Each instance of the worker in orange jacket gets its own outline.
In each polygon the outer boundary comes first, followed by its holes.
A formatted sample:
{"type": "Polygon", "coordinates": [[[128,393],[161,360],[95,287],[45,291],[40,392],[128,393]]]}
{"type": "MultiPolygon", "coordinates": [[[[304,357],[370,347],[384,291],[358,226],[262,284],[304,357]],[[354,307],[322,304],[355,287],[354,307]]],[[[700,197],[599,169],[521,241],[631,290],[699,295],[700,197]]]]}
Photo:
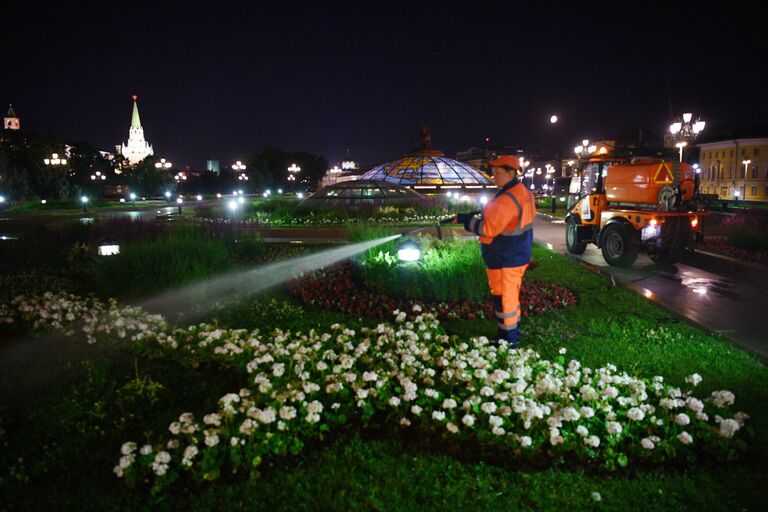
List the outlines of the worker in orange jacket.
{"type": "Polygon", "coordinates": [[[485,264],[498,327],[498,338],[508,343],[514,349],[520,338],[518,327],[520,322],[521,314],[519,295],[522,279],[530,261],[533,242],[533,223],[535,216],[535,204],[534,197],[518,178],[517,174],[521,167],[516,156],[503,156],[487,163],[492,173],[494,182],[499,189],[493,200],[486,205],[483,211],[456,215],[454,222],[463,223],[466,230],[477,235],[481,244],[482,256],[485,264]]]}

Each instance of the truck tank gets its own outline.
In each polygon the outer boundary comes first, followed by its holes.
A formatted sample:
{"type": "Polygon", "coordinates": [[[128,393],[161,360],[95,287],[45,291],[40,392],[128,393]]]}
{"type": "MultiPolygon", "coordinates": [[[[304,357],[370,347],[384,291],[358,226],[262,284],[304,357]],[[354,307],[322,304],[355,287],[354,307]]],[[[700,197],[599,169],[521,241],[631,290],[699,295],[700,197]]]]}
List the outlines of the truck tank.
{"type": "Polygon", "coordinates": [[[648,160],[629,163],[621,163],[612,165],[606,169],[604,179],[606,198],[609,203],[634,204],[648,206],[657,205],[663,209],[669,205],[670,198],[675,195],[675,187],[682,191],[681,201],[688,201],[693,198],[695,186],[693,169],[689,164],[672,161],[652,161],[648,160]]]}

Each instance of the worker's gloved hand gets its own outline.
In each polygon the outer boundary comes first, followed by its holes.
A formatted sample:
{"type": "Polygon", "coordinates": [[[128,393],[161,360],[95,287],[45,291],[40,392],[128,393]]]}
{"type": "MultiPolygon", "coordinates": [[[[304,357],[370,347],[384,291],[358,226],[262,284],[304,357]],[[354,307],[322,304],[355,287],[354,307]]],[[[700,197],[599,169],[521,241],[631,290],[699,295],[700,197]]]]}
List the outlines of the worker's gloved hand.
{"type": "Polygon", "coordinates": [[[469,231],[469,221],[476,215],[480,214],[482,212],[479,210],[471,212],[458,214],[454,217],[456,218],[456,223],[463,224],[466,230],[469,231]]]}

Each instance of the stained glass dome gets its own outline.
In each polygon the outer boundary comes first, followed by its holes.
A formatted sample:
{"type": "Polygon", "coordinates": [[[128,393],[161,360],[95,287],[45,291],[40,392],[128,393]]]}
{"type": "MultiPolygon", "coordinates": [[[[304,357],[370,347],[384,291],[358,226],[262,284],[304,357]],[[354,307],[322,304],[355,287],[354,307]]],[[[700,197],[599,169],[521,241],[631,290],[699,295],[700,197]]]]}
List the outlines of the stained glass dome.
{"type": "Polygon", "coordinates": [[[429,155],[407,155],[407,156],[376,166],[362,175],[360,179],[371,179],[384,181],[410,187],[455,185],[462,186],[493,186],[491,180],[482,172],[466,164],[443,156],[429,155]]]}
{"type": "Polygon", "coordinates": [[[410,151],[403,157],[377,166],[364,173],[360,178],[364,180],[380,180],[412,188],[436,188],[447,186],[454,188],[458,187],[475,188],[495,187],[489,176],[467,164],[445,157],[443,152],[432,148],[430,135],[425,125],[421,130],[422,142],[421,147],[410,151]]]}

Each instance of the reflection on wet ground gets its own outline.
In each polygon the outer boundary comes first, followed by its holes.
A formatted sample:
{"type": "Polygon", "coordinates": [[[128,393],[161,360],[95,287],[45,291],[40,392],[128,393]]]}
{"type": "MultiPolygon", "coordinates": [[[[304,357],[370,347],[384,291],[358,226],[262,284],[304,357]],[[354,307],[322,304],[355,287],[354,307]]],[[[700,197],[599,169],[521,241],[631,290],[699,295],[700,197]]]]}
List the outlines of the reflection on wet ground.
{"type": "Polygon", "coordinates": [[[720,276],[714,278],[710,278],[698,276],[691,276],[684,273],[681,275],[675,274],[668,271],[659,271],[658,276],[678,283],[689,290],[700,295],[706,295],[710,293],[720,296],[736,300],[743,300],[742,296],[736,292],[738,285],[734,282],[720,276]]]}

